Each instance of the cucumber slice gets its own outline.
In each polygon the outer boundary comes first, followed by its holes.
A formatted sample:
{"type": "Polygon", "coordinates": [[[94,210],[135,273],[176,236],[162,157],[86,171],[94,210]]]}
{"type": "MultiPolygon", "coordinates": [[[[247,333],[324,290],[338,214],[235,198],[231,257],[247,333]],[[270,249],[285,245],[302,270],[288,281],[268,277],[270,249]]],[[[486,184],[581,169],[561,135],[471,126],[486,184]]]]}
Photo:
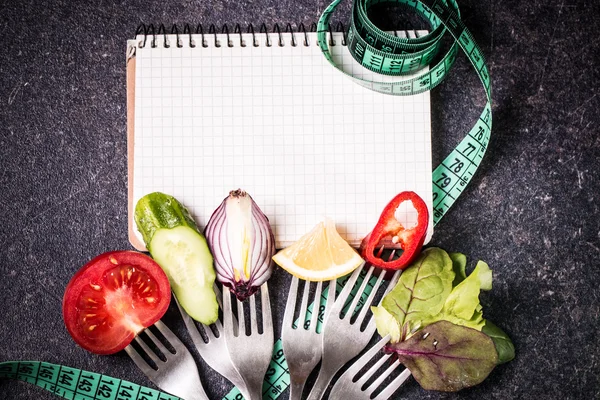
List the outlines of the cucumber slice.
{"type": "Polygon", "coordinates": [[[186,208],[173,197],[162,193],[157,192],[146,195],[137,202],[134,217],[138,228],[150,253],[154,259],[162,268],[169,279],[173,292],[180,304],[189,315],[196,320],[206,325],[214,323],[218,318],[218,304],[213,287],[216,277],[212,256],[205,239],[186,208]]]}

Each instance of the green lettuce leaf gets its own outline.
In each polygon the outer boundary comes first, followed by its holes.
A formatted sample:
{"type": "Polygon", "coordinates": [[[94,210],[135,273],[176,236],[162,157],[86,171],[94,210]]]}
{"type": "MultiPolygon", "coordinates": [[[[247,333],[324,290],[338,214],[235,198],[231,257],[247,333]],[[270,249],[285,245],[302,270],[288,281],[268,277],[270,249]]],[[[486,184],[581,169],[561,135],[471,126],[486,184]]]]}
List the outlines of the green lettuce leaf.
{"type": "Polygon", "coordinates": [[[481,289],[488,290],[492,288],[492,272],[486,263],[479,261],[472,273],[454,287],[445,302],[442,309],[438,314],[432,315],[423,320],[423,326],[429,325],[437,321],[444,320],[481,331],[485,323],[479,298],[481,289]]]}
{"type": "Polygon", "coordinates": [[[390,314],[382,305],[377,307],[371,307],[375,321],[378,333],[381,337],[385,337],[386,335],[390,335],[391,339],[390,340],[394,343],[400,341],[400,326],[392,314],[390,314]]]}
{"type": "Polygon", "coordinates": [[[498,356],[498,364],[502,364],[510,361],[514,359],[515,355],[515,349],[513,344],[509,336],[500,328],[487,319],[482,330],[482,332],[486,334],[493,340],[498,356]]]}
{"type": "Polygon", "coordinates": [[[492,283],[493,275],[492,271],[489,267],[488,264],[482,261],[478,261],[478,262],[472,274],[476,273],[480,281],[480,286],[481,290],[487,291],[492,290],[492,283]]]}
{"type": "MultiPolygon", "coordinates": [[[[467,260],[465,254],[455,252],[453,253],[448,253],[453,263],[453,269],[455,273],[455,278],[453,282],[453,287],[457,286],[466,279],[466,270],[467,260]]],[[[479,261],[474,271],[478,273],[481,284],[481,290],[485,290],[487,291],[492,289],[492,272],[488,265],[482,261],[479,261]]]]}
{"type": "MultiPolygon", "coordinates": [[[[423,326],[422,321],[430,315],[439,313],[452,289],[452,283],[454,279],[454,273],[452,267],[452,261],[444,250],[437,248],[429,248],[424,250],[414,263],[401,274],[398,284],[383,298],[382,307],[395,318],[400,328],[400,340],[404,339],[423,326]]],[[[380,322],[377,326],[382,331],[390,330],[380,322]]]]}
{"type": "Polygon", "coordinates": [[[407,340],[390,345],[388,349],[395,351],[401,363],[405,365],[423,388],[427,390],[450,391],[457,391],[481,383],[489,374],[497,364],[498,357],[494,343],[490,337],[476,330],[444,321],[432,324],[407,340]]]}
{"type": "Polygon", "coordinates": [[[403,272],[397,285],[383,300],[380,308],[386,309],[386,314],[379,310],[375,319],[378,331],[392,336],[392,343],[407,339],[417,331],[436,322],[444,320],[481,331],[485,323],[479,297],[481,290],[490,290],[492,286],[492,271],[485,262],[479,261],[473,271],[467,277],[465,271],[467,262],[466,257],[459,253],[448,253],[438,248],[428,248],[422,252],[421,256],[403,272]],[[396,320],[397,324],[390,320],[390,316],[396,320]],[[396,328],[400,329],[399,338],[396,328]]]}
{"type": "Polygon", "coordinates": [[[453,265],[453,269],[455,273],[455,277],[453,283],[453,287],[457,286],[461,282],[466,278],[466,271],[467,259],[464,254],[455,252],[456,253],[449,253],[450,258],[452,259],[453,265]]]}

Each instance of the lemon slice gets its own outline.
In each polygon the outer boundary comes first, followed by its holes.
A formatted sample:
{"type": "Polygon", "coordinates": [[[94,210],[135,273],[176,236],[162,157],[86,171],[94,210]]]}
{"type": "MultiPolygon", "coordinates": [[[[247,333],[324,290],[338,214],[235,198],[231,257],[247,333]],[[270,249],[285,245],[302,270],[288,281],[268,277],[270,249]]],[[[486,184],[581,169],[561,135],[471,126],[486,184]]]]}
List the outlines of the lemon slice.
{"type": "Polygon", "coordinates": [[[363,260],[357,252],[339,235],[332,220],[327,219],[319,224],[292,245],[278,252],[273,258],[276,263],[291,274],[299,278],[310,281],[322,281],[334,279],[350,273],[362,264],[363,260]]]}

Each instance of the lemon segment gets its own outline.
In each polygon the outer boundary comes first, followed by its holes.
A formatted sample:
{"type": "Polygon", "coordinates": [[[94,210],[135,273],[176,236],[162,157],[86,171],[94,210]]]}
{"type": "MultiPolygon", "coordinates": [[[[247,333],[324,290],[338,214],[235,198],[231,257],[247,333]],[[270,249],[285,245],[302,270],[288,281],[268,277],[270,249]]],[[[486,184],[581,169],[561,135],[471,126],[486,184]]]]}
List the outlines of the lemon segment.
{"type": "Polygon", "coordinates": [[[301,279],[311,281],[322,281],[334,279],[348,274],[360,266],[364,261],[356,251],[339,235],[332,220],[327,219],[318,224],[309,232],[300,238],[297,242],[275,254],[272,259],[281,267],[291,274],[301,279]]]}

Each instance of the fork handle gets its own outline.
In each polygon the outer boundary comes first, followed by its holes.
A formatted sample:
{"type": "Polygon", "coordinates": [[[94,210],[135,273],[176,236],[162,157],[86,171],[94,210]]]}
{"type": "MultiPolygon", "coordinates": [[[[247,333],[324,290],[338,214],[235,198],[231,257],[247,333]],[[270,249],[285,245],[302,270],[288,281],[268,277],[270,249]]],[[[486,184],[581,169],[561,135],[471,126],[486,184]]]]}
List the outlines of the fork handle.
{"type": "Polygon", "coordinates": [[[290,393],[289,400],[301,400],[302,395],[305,384],[305,381],[297,382],[292,381],[290,385],[290,393]]]}
{"type": "Polygon", "coordinates": [[[337,371],[337,369],[332,370],[323,364],[320,370],[316,381],[307,399],[308,400],[321,400],[327,388],[333,377],[337,371]]]}
{"type": "Polygon", "coordinates": [[[247,389],[242,390],[242,388],[238,387],[238,388],[242,394],[245,400],[262,400],[262,382],[261,380],[260,385],[248,385],[247,389]]]}

